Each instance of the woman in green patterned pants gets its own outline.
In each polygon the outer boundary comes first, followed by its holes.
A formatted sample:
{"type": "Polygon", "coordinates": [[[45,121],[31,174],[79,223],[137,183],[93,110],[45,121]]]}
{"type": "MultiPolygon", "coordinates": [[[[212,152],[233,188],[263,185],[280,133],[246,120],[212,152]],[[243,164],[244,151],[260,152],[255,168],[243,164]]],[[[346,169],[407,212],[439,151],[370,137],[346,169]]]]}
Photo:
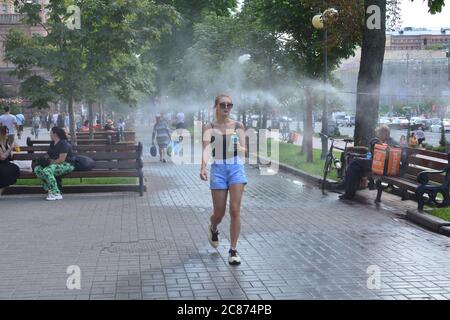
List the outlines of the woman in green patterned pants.
{"type": "Polygon", "coordinates": [[[58,127],[52,127],[50,134],[52,141],[47,153],[50,159],[50,163],[47,167],[37,166],[35,167],[34,171],[37,177],[42,181],[44,190],[48,191],[48,195],[46,199],[50,201],[58,200],[62,200],[63,198],[57,184],[56,177],[62,176],[74,170],[74,166],[72,162],[74,158],[73,152],[70,144],[67,140],[64,130],[58,127]]]}

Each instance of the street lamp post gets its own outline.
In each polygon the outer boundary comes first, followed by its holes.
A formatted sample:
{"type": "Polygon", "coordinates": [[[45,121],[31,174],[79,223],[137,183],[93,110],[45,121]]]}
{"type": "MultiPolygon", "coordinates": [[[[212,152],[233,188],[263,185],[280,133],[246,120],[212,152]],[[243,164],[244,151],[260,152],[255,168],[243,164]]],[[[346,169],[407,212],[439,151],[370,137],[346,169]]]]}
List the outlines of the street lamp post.
{"type": "MultiPolygon", "coordinates": [[[[326,26],[327,20],[337,14],[337,10],[333,8],[330,8],[325,10],[322,14],[315,15],[312,20],[312,24],[315,29],[320,30],[324,29],[324,73],[323,77],[324,81],[324,101],[322,117],[322,132],[325,136],[329,134],[328,130],[329,125],[328,120],[328,99],[326,90],[326,86],[328,81],[328,50],[327,46],[328,38],[328,30],[326,26]]],[[[322,149],[321,158],[324,159],[328,151],[328,140],[322,135],[322,149]]]]}

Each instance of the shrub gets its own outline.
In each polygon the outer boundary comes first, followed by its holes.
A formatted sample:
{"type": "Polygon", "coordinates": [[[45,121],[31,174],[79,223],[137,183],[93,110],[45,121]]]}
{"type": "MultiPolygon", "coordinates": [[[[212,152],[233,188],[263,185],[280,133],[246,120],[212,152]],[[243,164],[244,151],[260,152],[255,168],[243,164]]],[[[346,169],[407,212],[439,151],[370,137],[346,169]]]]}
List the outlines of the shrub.
{"type": "Polygon", "coordinates": [[[447,153],[447,148],[443,146],[437,146],[439,147],[434,147],[433,150],[434,151],[438,152],[447,153]]]}

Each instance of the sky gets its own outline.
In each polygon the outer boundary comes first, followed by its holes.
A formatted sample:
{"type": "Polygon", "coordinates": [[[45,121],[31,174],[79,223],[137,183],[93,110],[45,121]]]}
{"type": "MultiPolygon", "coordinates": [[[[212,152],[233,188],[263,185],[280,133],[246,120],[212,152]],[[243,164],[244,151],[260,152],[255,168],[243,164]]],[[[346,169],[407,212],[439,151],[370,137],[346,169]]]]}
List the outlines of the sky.
{"type": "Polygon", "coordinates": [[[412,2],[409,0],[401,0],[402,20],[402,27],[425,27],[429,29],[440,29],[443,27],[450,27],[450,5],[449,1],[445,1],[448,3],[444,8],[441,13],[434,15],[429,14],[428,11],[427,1],[419,0],[415,0],[412,2]]]}

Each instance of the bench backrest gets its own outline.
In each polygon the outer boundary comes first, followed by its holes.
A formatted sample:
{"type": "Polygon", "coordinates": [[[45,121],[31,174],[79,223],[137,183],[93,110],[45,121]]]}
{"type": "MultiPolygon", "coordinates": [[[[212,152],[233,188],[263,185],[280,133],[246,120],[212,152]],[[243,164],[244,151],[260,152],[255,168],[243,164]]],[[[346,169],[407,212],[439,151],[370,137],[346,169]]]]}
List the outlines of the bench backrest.
{"type": "MultiPolygon", "coordinates": [[[[450,154],[448,154],[432,151],[419,149],[409,148],[408,165],[406,175],[408,175],[412,178],[417,176],[420,172],[427,171],[438,171],[445,170],[448,166],[450,154]]],[[[445,182],[446,178],[446,173],[438,175],[429,175],[430,181],[435,182],[441,184],[445,182]]]]}
{"type": "MultiPolygon", "coordinates": [[[[142,154],[142,144],[140,143],[131,148],[120,150],[87,150],[82,147],[80,149],[76,149],[76,154],[87,156],[95,160],[96,165],[94,170],[105,170],[118,169],[122,170],[127,169],[140,169],[143,167],[142,154]]],[[[36,147],[25,147],[28,149],[20,153],[15,153],[13,156],[13,160],[32,160],[37,159],[45,154],[46,150],[44,151],[40,148],[33,149],[36,147]]]]}

